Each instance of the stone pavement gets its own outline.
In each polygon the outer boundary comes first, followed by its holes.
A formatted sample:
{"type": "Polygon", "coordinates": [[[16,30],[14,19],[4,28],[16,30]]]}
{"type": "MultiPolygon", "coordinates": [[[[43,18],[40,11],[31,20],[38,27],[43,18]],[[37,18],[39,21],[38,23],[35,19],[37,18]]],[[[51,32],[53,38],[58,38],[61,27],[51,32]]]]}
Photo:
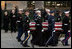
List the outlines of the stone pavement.
{"type": "MultiPolygon", "coordinates": [[[[30,41],[31,41],[32,37],[32,35],[28,41],[28,45],[31,47],[23,47],[19,42],[18,43],[16,39],[17,33],[18,32],[14,33],[10,33],[10,31],[7,32],[9,33],[4,33],[4,30],[1,30],[1,48],[32,48],[30,41]]],[[[61,42],[59,40],[58,46],[53,46],[43,47],[45,46],[41,47],[40,47],[36,45],[33,47],[38,48],[71,48],[71,38],[70,36],[69,41],[70,46],[63,46],[61,42]]],[[[24,35],[23,33],[22,39],[23,41],[24,35]]],[[[61,41],[63,38],[60,38],[61,41]]]]}

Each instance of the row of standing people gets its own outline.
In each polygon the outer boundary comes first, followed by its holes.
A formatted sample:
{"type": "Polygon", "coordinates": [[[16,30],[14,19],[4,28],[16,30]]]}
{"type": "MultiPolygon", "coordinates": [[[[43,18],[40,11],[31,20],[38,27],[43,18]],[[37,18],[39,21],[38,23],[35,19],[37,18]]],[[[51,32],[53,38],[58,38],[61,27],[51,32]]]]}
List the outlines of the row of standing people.
{"type": "Polygon", "coordinates": [[[7,11],[5,11],[4,15],[4,19],[3,24],[4,22],[3,27],[6,33],[9,29],[9,24],[11,28],[11,32],[14,32],[12,31],[16,32],[16,23],[17,17],[14,10],[12,10],[11,14],[10,12],[10,17],[7,11]]]}

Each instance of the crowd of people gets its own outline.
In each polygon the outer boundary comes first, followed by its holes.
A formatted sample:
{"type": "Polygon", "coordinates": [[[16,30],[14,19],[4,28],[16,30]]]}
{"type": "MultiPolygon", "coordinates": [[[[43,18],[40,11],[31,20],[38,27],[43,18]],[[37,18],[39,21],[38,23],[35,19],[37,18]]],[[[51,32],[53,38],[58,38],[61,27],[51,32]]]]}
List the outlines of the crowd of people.
{"type": "MultiPolygon", "coordinates": [[[[69,25],[70,27],[70,22],[69,15],[70,11],[64,11],[65,15],[62,20],[62,12],[60,10],[56,11],[52,10],[46,8],[46,9],[43,10],[45,11],[42,11],[38,9],[34,9],[33,19],[36,24],[35,27],[36,25],[36,31],[34,31],[34,33],[32,35],[32,39],[31,43],[34,44],[42,46],[40,45],[44,46],[42,45],[46,46],[51,45],[56,46],[58,44],[56,38],[58,37],[55,37],[55,33],[56,34],[54,29],[55,25],[54,27],[56,21],[57,22],[62,22],[62,27],[64,31],[65,35],[65,39],[61,41],[64,46],[68,46],[69,44],[68,45],[68,40],[70,36],[68,30],[70,29],[69,25]],[[46,34],[47,37],[45,39],[43,36],[43,33],[41,33],[45,30],[42,29],[42,22],[48,22],[49,26],[48,24],[48,30],[45,32],[50,32],[49,36],[46,34]],[[44,38],[44,40],[42,39],[43,38],[44,38]]],[[[23,13],[22,9],[20,9],[14,8],[16,9],[12,9],[10,13],[10,14],[9,16],[7,11],[4,12],[4,16],[3,27],[6,33],[7,31],[8,33],[9,27],[10,24],[11,33],[16,32],[16,28],[19,28],[17,29],[18,33],[18,34],[16,38],[18,41],[19,42],[21,42],[21,46],[22,45],[26,47],[30,47],[29,46],[28,44],[27,46],[28,40],[24,43],[23,43],[26,39],[28,36],[28,32],[30,32],[29,25],[30,21],[31,23],[30,16],[29,17],[30,13],[29,10],[26,10],[24,13],[24,15],[21,14],[23,13]],[[25,37],[24,40],[21,40],[21,35],[22,37],[23,33],[25,33],[25,37]]]]}

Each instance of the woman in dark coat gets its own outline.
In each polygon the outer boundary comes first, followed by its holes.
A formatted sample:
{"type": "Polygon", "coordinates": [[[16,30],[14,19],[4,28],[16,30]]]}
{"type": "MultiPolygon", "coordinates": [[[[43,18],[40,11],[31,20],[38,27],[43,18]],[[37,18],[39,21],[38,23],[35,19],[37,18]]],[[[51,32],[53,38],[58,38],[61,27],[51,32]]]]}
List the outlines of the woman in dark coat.
{"type": "Polygon", "coordinates": [[[4,13],[4,29],[6,33],[8,31],[9,23],[9,19],[8,12],[6,10],[4,13]]]}
{"type": "Polygon", "coordinates": [[[11,27],[11,32],[14,32],[12,31],[16,32],[16,25],[17,17],[15,11],[16,10],[12,10],[11,14],[10,15],[11,27]]]}

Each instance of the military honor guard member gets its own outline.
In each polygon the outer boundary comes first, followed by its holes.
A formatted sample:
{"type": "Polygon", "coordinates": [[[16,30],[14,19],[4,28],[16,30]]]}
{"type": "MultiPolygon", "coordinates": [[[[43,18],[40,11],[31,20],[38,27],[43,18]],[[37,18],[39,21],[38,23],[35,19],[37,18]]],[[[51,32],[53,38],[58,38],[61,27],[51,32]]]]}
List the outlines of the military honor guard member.
{"type": "Polygon", "coordinates": [[[70,32],[67,31],[71,28],[69,27],[70,25],[69,12],[71,11],[65,11],[67,12],[63,12],[65,13],[65,17],[64,17],[62,22],[63,24],[62,23],[63,27],[61,28],[63,28],[65,35],[65,39],[64,39],[61,41],[64,46],[69,46],[68,41],[68,40],[70,36],[70,32]]]}
{"type": "Polygon", "coordinates": [[[29,11],[25,11],[24,20],[24,30],[25,36],[23,41],[21,41],[22,46],[26,47],[30,47],[28,44],[28,39],[27,41],[26,38],[28,37],[29,25],[30,22],[29,13],[30,15],[29,11]],[[24,42],[26,40],[25,44],[24,42]]]}

